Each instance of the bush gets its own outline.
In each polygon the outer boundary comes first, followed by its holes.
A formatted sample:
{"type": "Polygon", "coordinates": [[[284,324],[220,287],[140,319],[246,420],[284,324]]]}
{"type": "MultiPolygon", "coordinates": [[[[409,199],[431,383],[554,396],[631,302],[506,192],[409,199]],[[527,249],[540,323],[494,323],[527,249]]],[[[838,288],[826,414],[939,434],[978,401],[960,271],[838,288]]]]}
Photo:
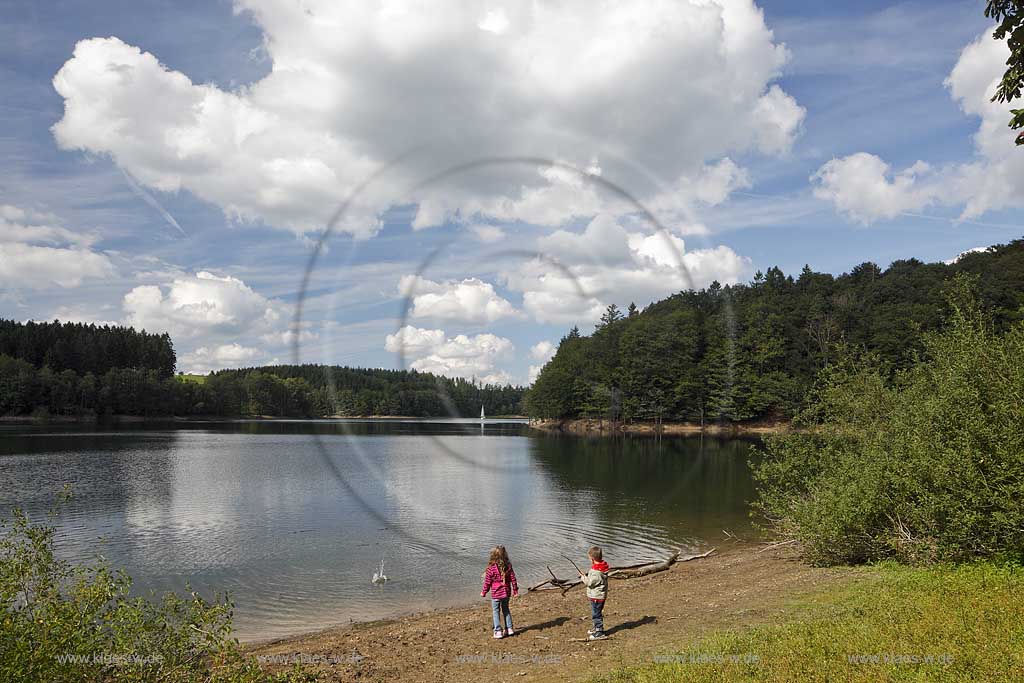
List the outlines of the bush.
{"type": "Polygon", "coordinates": [[[129,596],[131,580],[124,572],[112,570],[103,560],[91,565],[76,566],[54,557],[54,527],[32,524],[24,513],[16,509],[12,520],[0,528],[0,681],[46,681],[50,683],[96,681],[184,683],[202,682],[217,683],[296,682],[317,680],[300,669],[274,675],[263,672],[254,660],[245,657],[231,634],[231,604],[227,600],[208,602],[194,592],[185,598],[169,592],[157,600],[129,596]]]}
{"type": "Polygon", "coordinates": [[[808,560],[818,564],[853,563],[889,558],[912,562],[963,560],[975,557],[1024,554],[1024,324],[1019,323],[998,336],[976,304],[971,282],[961,277],[950,292],[951,320],[945,331],[924,335],[925,356],[908,370],[891,377],[874,361],[843,362],[823,373],[809,407],[798,419],[799,431],[771,438],[755,475],[759,485],[758,508],[778,533],[800,540],[808,560]]]}

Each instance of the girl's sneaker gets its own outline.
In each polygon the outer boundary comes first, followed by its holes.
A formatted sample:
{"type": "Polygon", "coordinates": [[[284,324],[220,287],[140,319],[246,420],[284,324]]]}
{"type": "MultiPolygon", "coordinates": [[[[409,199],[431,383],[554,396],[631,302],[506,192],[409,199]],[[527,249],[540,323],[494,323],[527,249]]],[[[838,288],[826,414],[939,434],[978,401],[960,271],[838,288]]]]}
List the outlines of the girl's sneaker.
{"type": "Polygon", "coordinates": [[[607,639],[609,637],[603,632],[595,632],[597,633],[592,633],[588,636],[588,640],[592,641],[601,640],[607,639]]]}
{"type": "Polygon", "coordinates": [[[501,630],[495,630],[493,634],[493,638],[496,639],[501,639],[505,636],[501,630]]]}
{"type": "Polygon", "coordinates": [[[514,631],[511,627],[507,629],[507,636],[512,636],[514,635],[514,631]]]}

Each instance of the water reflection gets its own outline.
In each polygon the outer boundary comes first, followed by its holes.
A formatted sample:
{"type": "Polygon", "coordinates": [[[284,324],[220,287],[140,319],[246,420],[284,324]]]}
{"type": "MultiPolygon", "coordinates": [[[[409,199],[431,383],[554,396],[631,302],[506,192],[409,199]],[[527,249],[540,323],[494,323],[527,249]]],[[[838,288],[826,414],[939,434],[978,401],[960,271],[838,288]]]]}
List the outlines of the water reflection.
{"type": "Polygon", "coordinates": [[[41,515],[65,482],[74,485],[75,499],[59,516],[62,555],[79,559],[101,551],[136,577],[138,589],[181,589],[187,581],[201,590],[229,590],[237,602],[236,627],[241,638],[266,637],[472,600],[488,547],[500,542],[508,546],[523,584],[546,575],[545,563],[564,564],[561,555],[579,556],[593,542],[605,546],[613,562],[658,558],[674,547],[696,548],[721,539],[721,529],[739,532],[749,528],[745,502],[752,496],[747,442],[689,439],[581,439],[528,433],[522,424],[469,421],[255,422],[190,424],[184,429],[134,429],[92,433],[41,429],[0,431],[0,508],[18,505],[41,515]],[[370,574],[384,556],[390,580],[384,587],[370,585],[370,574]],[[331,475],[332,468],[373,508],[368,510],[331,475]]]}

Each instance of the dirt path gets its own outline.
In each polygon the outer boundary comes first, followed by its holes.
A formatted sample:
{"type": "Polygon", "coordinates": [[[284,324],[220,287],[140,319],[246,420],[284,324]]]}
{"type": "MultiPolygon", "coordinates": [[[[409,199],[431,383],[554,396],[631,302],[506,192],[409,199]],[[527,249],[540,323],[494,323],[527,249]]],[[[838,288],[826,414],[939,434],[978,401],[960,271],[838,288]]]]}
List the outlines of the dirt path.
{"type": "Polygon", "coordinates": [[[675,565],[671,570],[641,578],[613,582],[604,618],[610,640],[593,643],[572,640],[586,637],[590,613],[583,592],[576,588],[563,598],[559,592],[531,593],[512,603],[517,635],[497,641],[491,637],[490,601],[481,600],[479,606],[441,611],[303,636],[254,647],[251,654],[268,657],[314,662],[330,681],[449,681],[475,683],[481,680],[576,681],[631,663],[650,662],[653,654],[666,653],[708,631],[768,621],[785,613],[787,599],[815,591],[851,576],[849,570],[809,568],[783,548],[761,552],[755,546],[725,548],[708,558],[675,565]]]}

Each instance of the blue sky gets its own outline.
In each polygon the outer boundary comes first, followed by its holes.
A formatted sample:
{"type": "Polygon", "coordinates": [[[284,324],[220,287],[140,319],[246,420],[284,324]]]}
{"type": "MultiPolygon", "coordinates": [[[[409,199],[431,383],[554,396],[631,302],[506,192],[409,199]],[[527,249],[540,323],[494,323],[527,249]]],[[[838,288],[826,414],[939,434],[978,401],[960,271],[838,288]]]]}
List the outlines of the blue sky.
{"type": "Polygon", "coordinates": [[[0,150],[0,317],[118,322],[172,333],[185,372],[290,360],[297,335],[301,360],[396,368],[402,362],[424,370],[525,383],[572,323],[588,329],[604,304],[647,304],[685,286],[746,279],[773,264],[795,273],[804,265],[838,274],[863,261],[946,260],[965,250],[1021,237],[1024,157],[1003,125],[1007,107],[986,101],[1007,48],[990,40],[981,2],[819,3],[737,0],[543,4],[489,3],[408,4],[240,0],[236,2],[0,3],[0,150]],[[333,212],[369,178],[323,245],[298,329],[293,323],[299,287],[311,254],[333,212]],[[486,158],[507,159],[435,178],[441,171],[486,158]],[[508,161],[518,155],[552,160],[555,166],[508,161]],[[639,204],[651,210],[659,226],[639,214],[639,204]],[[640,203],[624,202],[617,187],[640,203]]]}

